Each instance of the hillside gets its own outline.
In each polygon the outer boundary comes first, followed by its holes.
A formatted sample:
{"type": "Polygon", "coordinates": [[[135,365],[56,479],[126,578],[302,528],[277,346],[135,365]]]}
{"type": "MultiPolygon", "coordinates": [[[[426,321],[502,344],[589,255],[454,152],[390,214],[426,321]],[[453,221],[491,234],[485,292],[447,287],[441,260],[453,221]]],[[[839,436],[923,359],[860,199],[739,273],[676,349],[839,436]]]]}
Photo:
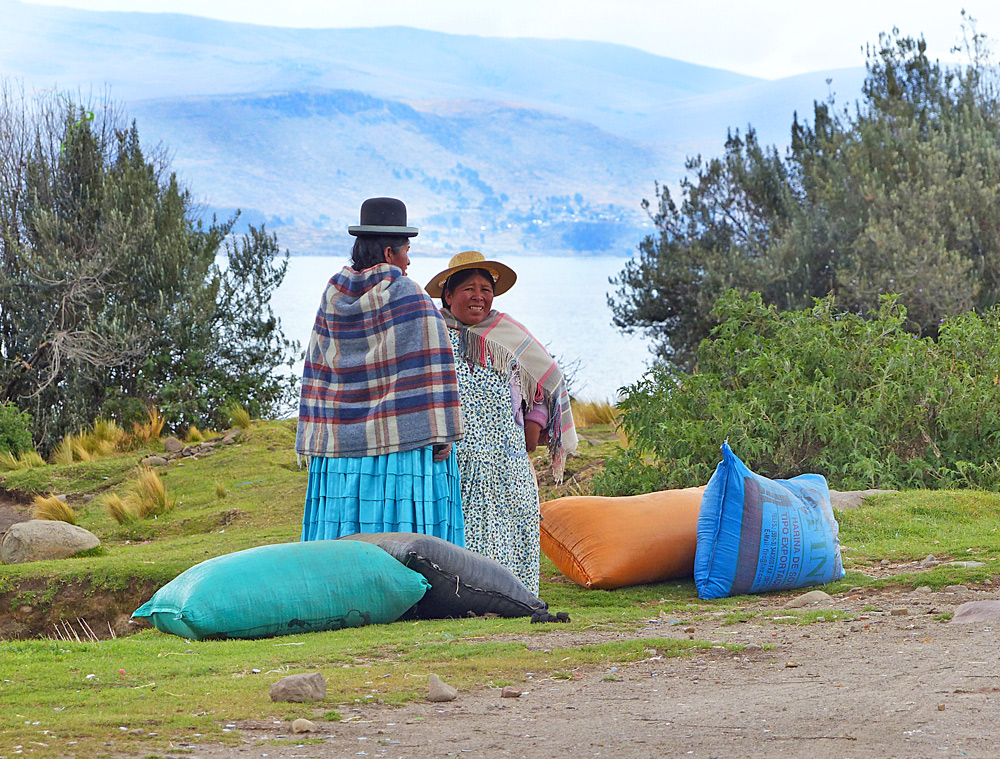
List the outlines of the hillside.
{"type": "Polygon", "coordinates": [[[0,49],[0,75],[18,78],[28,90],[56,88],[86,97],[106,92],[124,104],[147,141],[166,143],[181,178],[210,215],[244,209],[244,221],[267,222],[293,254],[322,254],[343,245],[343,227],[354,222],[360,198],[389,193],[406,198],[426,252],[445,253],[474,244],[502,252],[630,254],[645,232],[641,201],[654,193],[654,183],[677,184],[687,155],[718,153],[729,127],[743,128],[751,121],[765,140],[784,144],[793,111],[810,114],[812,100],[826,98],[829,78],[844,100],[858,92],[863,71],[823,72],[772,82],[658,56],[619,45],[584,41],[487,38],[444,34],[399,27],[371,29],[283,29],[168,14],[90,12],[0,0],[6,35],[0,49]]]}
{"type": "MultiPolygon", "coordinates": [[[[887,495],[838,514],[847,578],[822,587],[831,596],[815,605],[791,608],[802,589],[702,602],[690,577],[608,591],[580,588],[543,558],[540,595],[555,610],[570,612],[568,624],[531,624],[528,619],[472,618],[410,621],[257,640],[187,640],[126,622],[133,609],[177,574],[206,559],[258,545],[297,542],[306,477],[293,458],[294,422],[256,422],[233,444],[208,453],[198,444],[159,470],[176,507],[154,518],[119,526],[105,509],[110,493],[128,494],[142,450],[69,465],[48,465],[0,475],[0,508],[22,521],[31,511],[23,502],[34,492],[65,494],[80,524],[101,536],[103,547],[76,558],[0,566],[0,656],[5,663],[0,719],[5,755],[47,758],[193,755],[222,759],[264,754],[284,758],[308,756],[339,757],[392,745],[392,756],[416,757],[446,753],[501,756],[506,739],[545,749],[547,756],[577,757],[581,746],[614,747],[616,757],[648,757],[651,744],[677,746],[698,755],[772,757],[776,748],[804,741],[817,757],[834,759],[855,741],[874,756],[931,756],[942,745],[959,747],[970,756],[990,756],[996,707],[994,663],[981,661],[996,637],[990,624],[945,624],[965,601],[995,599],[1000,561],[1000,496],[976,491],[912,491],[887,495]],[[327,682],[326,698],[314,703],[274,703],[268,687],[285,675],[319,672],[327,682]],[[430,671],[461,690],[457,701],[445,704],[426,701],[430,671]],[[291,721],[305,716],[320,727],[308,737],[292,734],[291,721]],[[520,700],[499,700],[505,684],[524,692],[520,700]],[[718,725],[702,715],[717,715],[720,700],[730,707],[718,725]]],[[[570,461],[565,490],[543,486],[543,497],[589,493],[588,475],[618,443],[606,427],[581,429],[583,455],[570,461]]]]}

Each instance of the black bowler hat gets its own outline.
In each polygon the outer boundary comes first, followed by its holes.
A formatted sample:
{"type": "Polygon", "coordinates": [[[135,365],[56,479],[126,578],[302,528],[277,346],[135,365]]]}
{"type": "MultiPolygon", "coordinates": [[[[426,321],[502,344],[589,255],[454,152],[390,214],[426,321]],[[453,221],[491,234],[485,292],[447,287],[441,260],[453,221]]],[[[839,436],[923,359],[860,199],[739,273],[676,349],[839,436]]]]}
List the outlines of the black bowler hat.
{"type": "Polygon", "coordinates": [[[397,235],[409,237],[415,237],[419,233],[417,228],[407,226],[407,214],[405,204],[396,198],[379,197],[365,200],[361,207],[360,216],[360,225],[348,227],[348,233],[355,236],[376,235],[397,235]]]}

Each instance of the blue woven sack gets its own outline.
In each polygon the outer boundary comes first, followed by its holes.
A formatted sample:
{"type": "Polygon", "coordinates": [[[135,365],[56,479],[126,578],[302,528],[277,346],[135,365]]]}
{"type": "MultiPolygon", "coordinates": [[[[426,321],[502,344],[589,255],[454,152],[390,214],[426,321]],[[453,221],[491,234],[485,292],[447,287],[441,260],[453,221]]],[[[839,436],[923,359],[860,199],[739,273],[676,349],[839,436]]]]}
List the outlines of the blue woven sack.
{"type": "Polygon", "coordinates": [[[836,522],[825,477],[817,474],[806,474],[787,480],[771,480],[751,472],[727,445],[722,444],[723,459],[710,480],[703,496],[698,518],[694,578],[700,599],[710,599],[752,593],[760,593],[827,583],[844,577],[836,522]]]}
{"type": "Polygon", "coordinates": [[[160,589],[131,616],[149,618],[158,630],[194,640],[209,638],[257,638],[393,622],[423,597],[430,584],[418,573],[407,568],[376,546],[367,543],[330,540],[262,546],[214,558],[190,568],[160,589]]]}

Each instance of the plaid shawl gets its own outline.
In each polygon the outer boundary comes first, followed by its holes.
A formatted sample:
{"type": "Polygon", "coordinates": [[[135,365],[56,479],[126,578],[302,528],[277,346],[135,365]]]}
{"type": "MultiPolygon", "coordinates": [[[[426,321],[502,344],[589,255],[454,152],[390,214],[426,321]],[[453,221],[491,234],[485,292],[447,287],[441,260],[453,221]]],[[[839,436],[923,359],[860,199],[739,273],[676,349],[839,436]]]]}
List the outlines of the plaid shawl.
{"type": "Polygon", "coordinates": [[[523,398],[529,411],[535,403],[544,403],[548,414],[549,447],[553,477],[558,484],[562,482],[567,454],[575,453],[578,443],[565,378],[552,356],[522,325],[508,315],[494,310],[478,325],[463,325],[447,310],[443,310],[444,319],[449,328],[460,331],[460,347],[459,358],[480,366],[492,368],[510,377],[516,372],[519,380],[523,398]]]}
{"type": "Polygon", "coordinates": [[[358,273],[347,266],[330,280],[318,311],[307,350],[302,383],[296,445],[298,454],[336,458],[374,456],[460,440],[463,434],[454,358],[443,320],[427,294],[396,267],[381,264],[358,273]]]}

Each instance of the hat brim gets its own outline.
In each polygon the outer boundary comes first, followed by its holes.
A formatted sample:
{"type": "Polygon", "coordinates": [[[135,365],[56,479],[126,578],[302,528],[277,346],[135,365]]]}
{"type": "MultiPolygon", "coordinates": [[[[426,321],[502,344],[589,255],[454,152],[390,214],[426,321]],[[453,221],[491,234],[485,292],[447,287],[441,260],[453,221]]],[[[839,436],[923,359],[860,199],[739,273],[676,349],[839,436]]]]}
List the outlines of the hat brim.
{"type": "Polygon", "coordinates": [[[418,228],[411,227],[391,226],[365,225],[359,225],[357,226],[348,226],[348,233],[354,236],[377,235],[393,235],[410,237],[414,237],[418,235],[418,228]]]}
{"type": "Polygon", "coordinates": [[[434,276],[425,287],[425,291],[432,297],[441,297],[446,280],[452,275],[463,270],[474,269],[484,269],[491,273],[494,283],[494,297],[506,292],[515,284],[517,277],[516,273],[508,266],[497,261],[485,260],[471,262],[447,268],[434,276]]]}

